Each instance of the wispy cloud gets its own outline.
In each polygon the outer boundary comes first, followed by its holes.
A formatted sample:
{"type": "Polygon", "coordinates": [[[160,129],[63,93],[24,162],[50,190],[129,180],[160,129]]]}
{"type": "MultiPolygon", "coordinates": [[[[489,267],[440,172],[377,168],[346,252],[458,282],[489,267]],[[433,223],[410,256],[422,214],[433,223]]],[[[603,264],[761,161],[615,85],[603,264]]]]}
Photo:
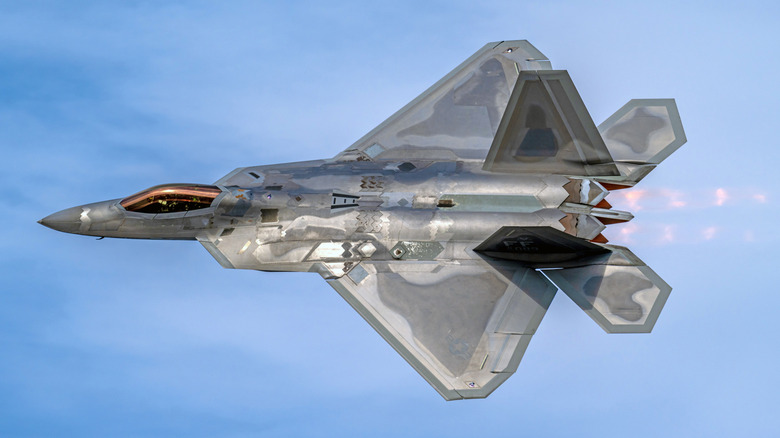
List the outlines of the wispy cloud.
{"type": "Polygon", "coordinates": [[[666,226],[665,226],[663,231],[663,235],[661,239],[662,242],[669,243],[674,242],[675,238],[675,226],[673,225],[668,225],[666,226]]]}
{"type": "Polygon", "coordinates": [[[709,240],[713,239],[718,231],[718,228],[714,226],[710,226],[705,228],[704,228],[701,233],[705,240],[709,240]]]}
{"type": "Polygon", "coordinates": [[[722,188],[708,188],[685,190],[665,188],[633,189],[611,192],[608,198],[609,202],[617,209],[623,209],[634,212],[641,210],[654,211],[664,211],[678,209],[694,209],[716,207],[739,202],[757,204],[769,204],[769,198],[765,193],[758,191],[754,188],[722,188]]]}
{"type": "Polygon", "coordinates": [[[620,228],[620,234],[618,240],[623,243],[632,243],[634,239],[631,239],[631,235],[635,234],[640,228],[635,224],[627,223],[620,228]]]}
{"type": "Polygon", "coordinates": [[[615,197],[623,199],[627,203],[629,207],[632,211],[636,211],[642,209],[640,202],[648,193],[647,190],[635,189],[630,191],[622,192],[618,192],[615,197]]]}
{"type": "Polygon", "coordinates": [[[682,192],[675,190],[667,190],[668,202],[668,208],[682,208],[687,206],[688,202],[684,200],[684,195],[682,192]]]}
{"type": "Polygon", "coordinates": [[[724,205],[725,203],[729,198],[729,196],[726,190],[722,188],[718,188],[715,192],[715,198],[716,196],[715,205],[720,206],[724,205]]]}
{"type": "Polygon", "coordinates": [[[681,220],[677,223],[643,221],[638,225],[632,222],[621,224],[610,225],[603,233],[610,243],[624,245],[653,245],[657,246],[699,244],[707,242],[720,241],[739,242],[747,244],[764,243],[772,237],[752,229],[744,229],[740,227],[729,228],[727,225],[713,224],[702,225],[681,220]]]}

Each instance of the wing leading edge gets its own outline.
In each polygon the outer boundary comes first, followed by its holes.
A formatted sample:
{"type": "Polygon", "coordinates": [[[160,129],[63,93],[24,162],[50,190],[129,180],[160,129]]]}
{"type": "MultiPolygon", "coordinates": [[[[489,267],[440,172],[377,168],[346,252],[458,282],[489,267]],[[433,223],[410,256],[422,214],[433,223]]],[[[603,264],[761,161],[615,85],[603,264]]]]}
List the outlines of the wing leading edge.
{"type": "Polygon", "coordinates": [[[542,53],[525,40],[489,43],[420,95],[344,151],[335,157],[334,161],[391,160],[470,160],[484,160],[502,117],[519,72],[527,70],[550,70],[550,62],[542,53]]]}
{"type": "Polygon", "coordinates": [[[558,289],[539,273],[511,262],[495,261],[490,264],[477,259],[458,263],[438,262],[362,262],[341,278],[328,280],[330,285],[447,400],[486,397],[516,371],[523,354],[558,289]]]}

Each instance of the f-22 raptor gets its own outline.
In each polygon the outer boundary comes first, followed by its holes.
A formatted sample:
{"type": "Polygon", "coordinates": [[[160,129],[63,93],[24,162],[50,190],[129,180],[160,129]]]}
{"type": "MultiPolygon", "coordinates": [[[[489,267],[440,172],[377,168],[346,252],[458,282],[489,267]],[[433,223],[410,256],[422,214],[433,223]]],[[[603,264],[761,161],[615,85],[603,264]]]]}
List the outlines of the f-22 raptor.
{"type": "Polygon", "coordinates": [[[197,240],[224,268],[318,273],[447,400],[486,397],[514,372],[559,287],[608,333],[650,333],[672,288],[627,248],[609,244],[602,232],[608,225],[632,220],[632,213],[612,209],[606,198],[610,191],[632,187],[686,141],[674,99],[633,99],[596,127],[566,70],[553,70],[548,59],[526,40],[488,43],[441,80],[345,150],[331,159],[239,168],[212,184],[170,184],[153,187],[128,197],[69,208],[40,220],[43,225],[64,232],[100,237],[197,240]]]}

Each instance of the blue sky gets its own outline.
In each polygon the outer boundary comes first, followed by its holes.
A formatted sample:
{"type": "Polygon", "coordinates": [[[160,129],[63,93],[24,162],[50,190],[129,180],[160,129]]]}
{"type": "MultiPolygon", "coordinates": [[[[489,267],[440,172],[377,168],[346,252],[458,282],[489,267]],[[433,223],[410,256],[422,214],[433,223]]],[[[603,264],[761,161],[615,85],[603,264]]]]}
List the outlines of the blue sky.
{"type": "Polygon", "coordinates": [[[470,436],[486,434],[532,436],[771,436],[778,430],[780,326],[777,316],[778,185],[779,13],[776,2],[708,2],[706,6],[670,2],[574,2],[549,0],[521,2],[215,2],[141,1],[119,2],[0,2],[0,193],[6,233],[0,244],[0,437],[103,436],[470,436]],[[676,97],[689,141],[628,195],[611,194],[609,202],[634,212],[636,220],[606,233],[612,241],[626,244],[674,288],[652,335],[607,335],[563,294],[556,296],[517,373],[487,399],[446,403],[316,274],[276,274],[222,269],[198,243],[96,239],[56,233],[34,222],[62,208],[123,196],[165,182],[213,182],[236,167],[330,157],[351,144],[487,42],[527,38],[559,68],[568,70],[597,124],[632,98],[676,97]]]}

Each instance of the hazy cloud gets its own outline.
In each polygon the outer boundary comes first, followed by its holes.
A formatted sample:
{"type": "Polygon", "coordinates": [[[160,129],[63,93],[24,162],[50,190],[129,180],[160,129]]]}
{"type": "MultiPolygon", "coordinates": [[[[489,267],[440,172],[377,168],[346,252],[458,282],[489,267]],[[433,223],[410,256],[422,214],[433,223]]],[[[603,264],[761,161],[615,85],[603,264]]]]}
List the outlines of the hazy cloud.
{"type": "Polygon", "coordinates": [[[718,188],[715,192],[715,205],[720,206],[724,205],[724,204],[729,198],[729,196],[726,190],[722,188],[718,188]]]}

